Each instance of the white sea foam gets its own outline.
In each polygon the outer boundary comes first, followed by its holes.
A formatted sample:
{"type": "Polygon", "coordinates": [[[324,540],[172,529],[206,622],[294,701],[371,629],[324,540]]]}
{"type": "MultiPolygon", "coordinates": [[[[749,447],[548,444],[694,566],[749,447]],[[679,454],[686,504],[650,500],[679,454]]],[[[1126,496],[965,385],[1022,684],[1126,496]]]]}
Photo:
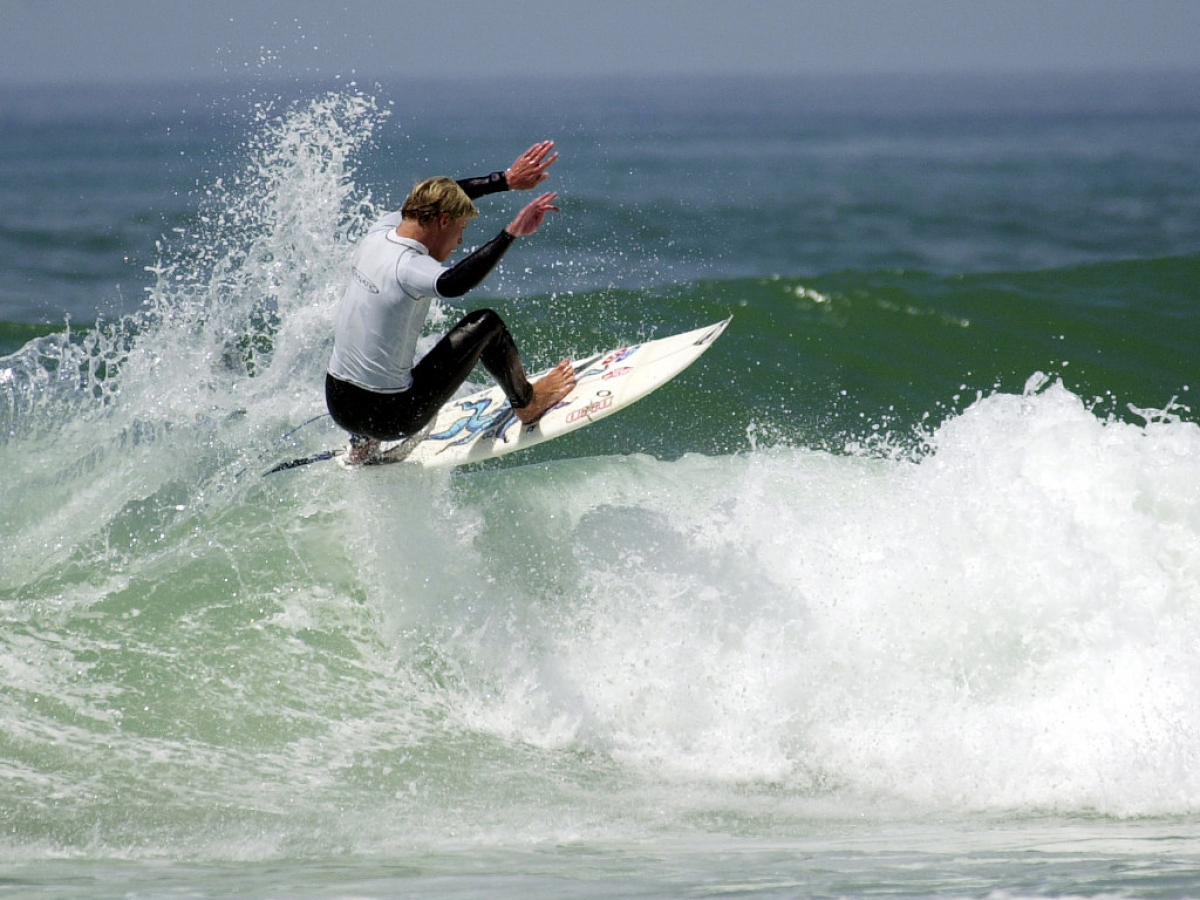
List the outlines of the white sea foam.
{"type": "MultiPolygon", "coordinates": [[[[971,809],[1088,810],[1117,814],[1188,812],[1200,805],[1200,709],[1193,700],[1200,673],[1194,652],[1200,628],[1200,427],[1179,421],[1134,425],[1099,420],[1061,384],[1035,394],[987,396],[934,433],[931,454],[916,463],[849,457],[782,448],[717,459],[690,457],[667,463],[638,458],[505,473],[506,490],[525,498],[510,531],[553,546],[526,563],[554,570],[527,589],[503,581],[496,594],[516,593],[528,607],[496,624],[493,609],[476,622],[497,657],[488,663],[489,690],[468,700],[473,725],[538,745],[589,747],[672,778],[779,784],[971,809]]],[[[466,514],[482,517],[469,543],[479,545],[497,528],[491,495],[466,503],[466,514]]]]}

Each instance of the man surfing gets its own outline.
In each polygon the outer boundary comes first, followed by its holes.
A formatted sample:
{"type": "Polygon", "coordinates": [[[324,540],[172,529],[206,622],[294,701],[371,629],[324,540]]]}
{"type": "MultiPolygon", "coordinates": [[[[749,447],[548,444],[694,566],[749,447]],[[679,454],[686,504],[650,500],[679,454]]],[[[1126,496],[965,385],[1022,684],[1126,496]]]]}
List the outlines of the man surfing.
{"type": "Polygon", "coordinates": [[[416,184],[400,211],[387,214],[371,227],[354,253],[350,278],[336,313],[334,345],[326,377],[326,403],[333,420],[351,435],[347,462],[354,465],[368,462],[378,453],[380,441],[401,439],[417,433],[454,394],[479,362],[499,384],[521,423],[534,423],[575,387],[575,370],[567,358],[535,383],[529,383],[518,349],[502,318],[491,309],[476,310],[459,321],[420,361],[414,362],[416,347],[433,298],[456,298],[480,284],[517,238],[536,234],[550,212],[557,212],[555,192],[544,193],[525,206],[505,229],[454,266],[443,265],[462,241],[464,230],[479,212],[474,199],[503,190],[528,190],[542,183],[558,157],[551,140],[533,144],[506,170],[458,182],[441,175],[416,184]]]}

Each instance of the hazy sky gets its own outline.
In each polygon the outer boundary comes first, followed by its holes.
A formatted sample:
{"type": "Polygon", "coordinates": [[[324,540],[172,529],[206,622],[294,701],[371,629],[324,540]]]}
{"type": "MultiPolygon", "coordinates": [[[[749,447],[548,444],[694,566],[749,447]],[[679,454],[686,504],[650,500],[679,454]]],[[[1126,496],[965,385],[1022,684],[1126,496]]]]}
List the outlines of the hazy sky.
{"type": "Polygon", "coordinates": [[[381,78],[412,75],[485,76],[513,75],[558,76],[628,73],[891,73],[965,71],[999,72],[1200,69],[1200,2],[1196,0],[590,0],[357,0],[185,0],[0,0],[0,83],[192,80],[238,81],[245,77],[381,78]]]}

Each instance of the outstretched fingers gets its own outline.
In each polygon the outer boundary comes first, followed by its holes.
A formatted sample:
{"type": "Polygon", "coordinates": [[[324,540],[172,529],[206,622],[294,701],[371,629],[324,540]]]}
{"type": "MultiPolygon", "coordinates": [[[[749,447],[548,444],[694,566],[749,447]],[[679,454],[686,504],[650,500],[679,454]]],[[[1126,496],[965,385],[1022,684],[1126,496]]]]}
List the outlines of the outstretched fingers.
{"type": "Polygon", "coordinates": [[[549,140],[536,143],[518,157],[505,173],[509,188],[513,190],[525,190],[535,187],[548,177],[547,169],[558,159],[559,153],[553,152],[554,142],[549,140]]]}
{"type": "Polygon", "coordinates": [[[532,235],[540,228],[549,212],[558,212],[559,208],[554,203],[558,195],[554,192],[548,192],[536,198],[519,212],[507,229],[513,236],[518,237],[532,235]]]}

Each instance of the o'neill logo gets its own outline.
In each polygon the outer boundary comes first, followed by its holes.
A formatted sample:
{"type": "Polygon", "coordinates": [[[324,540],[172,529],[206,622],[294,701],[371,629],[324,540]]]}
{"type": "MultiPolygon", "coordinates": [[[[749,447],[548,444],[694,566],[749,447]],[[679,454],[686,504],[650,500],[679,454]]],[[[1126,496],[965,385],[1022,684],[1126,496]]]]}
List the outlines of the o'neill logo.
{"type": "Polygon", "coordinates": [[[355,267],[352,267],[352,276],[356,283],[365,289],[374,294],[380,293],[379,288],[365,275],[355,267]]]}

